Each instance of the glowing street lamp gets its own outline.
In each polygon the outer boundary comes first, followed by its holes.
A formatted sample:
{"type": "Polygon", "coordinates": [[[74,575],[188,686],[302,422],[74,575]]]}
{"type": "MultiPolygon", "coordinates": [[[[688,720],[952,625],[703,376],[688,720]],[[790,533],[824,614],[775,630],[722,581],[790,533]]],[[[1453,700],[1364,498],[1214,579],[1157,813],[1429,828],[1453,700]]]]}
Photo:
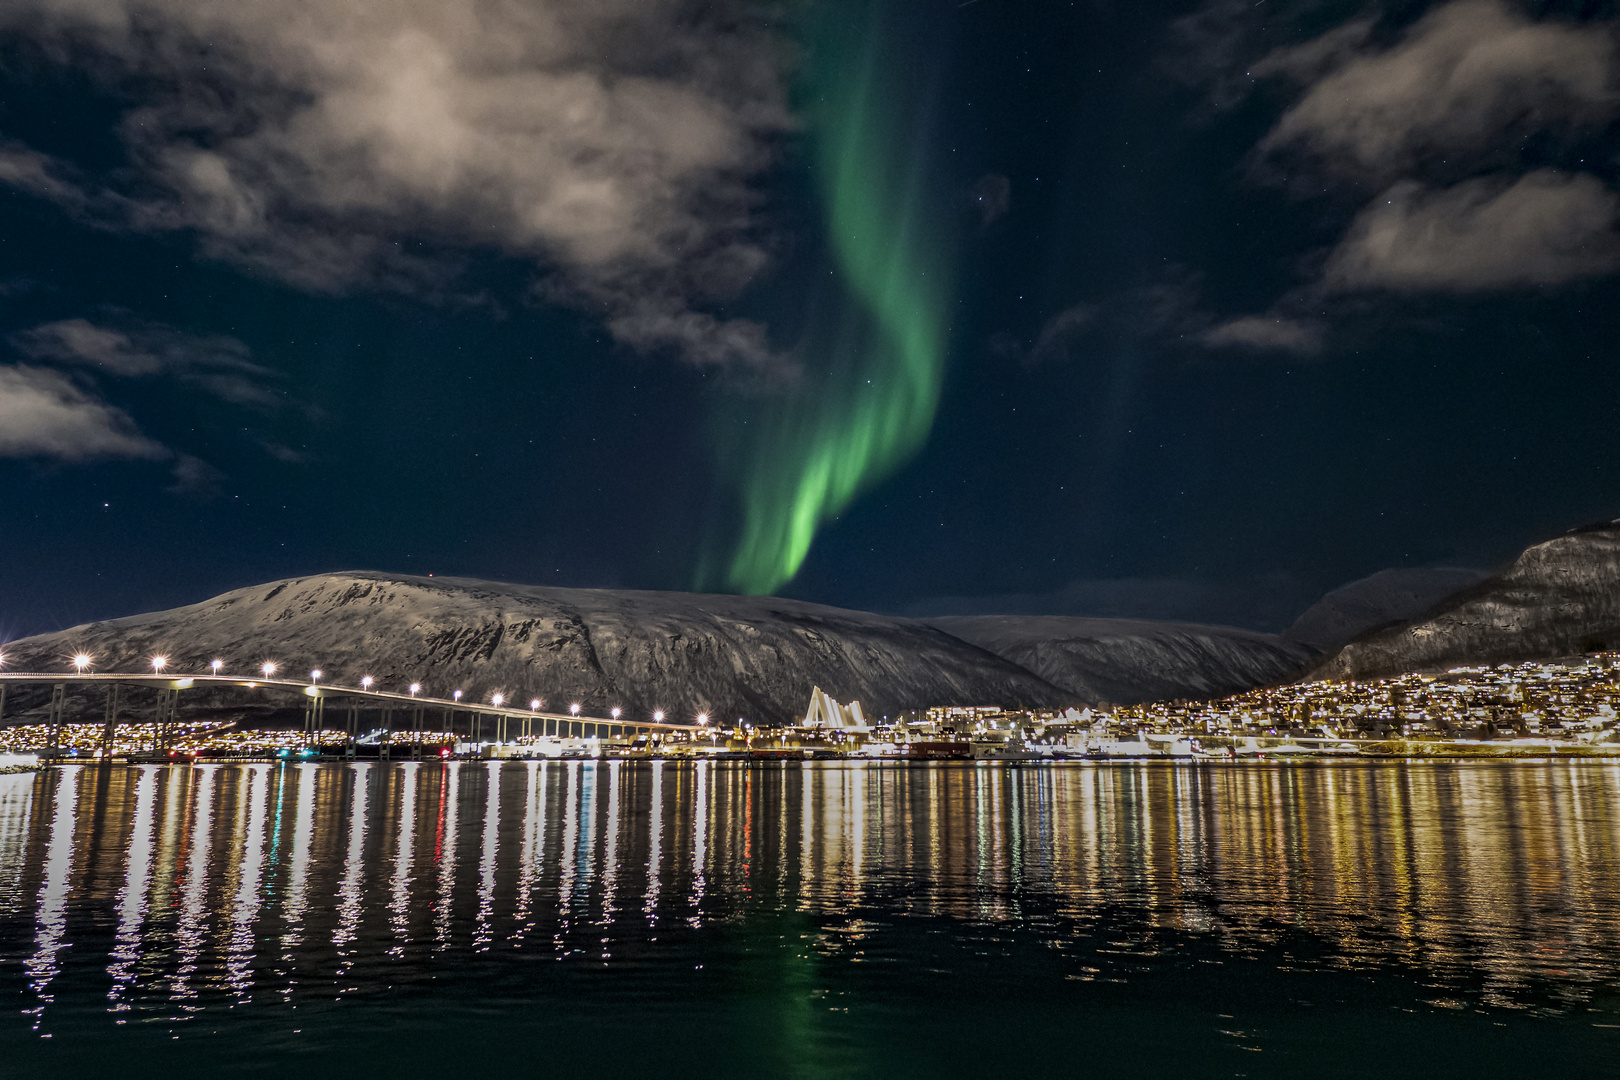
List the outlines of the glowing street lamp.
{"type": "Polygon", "coordinates": [[[530,705],[531,711],[537,711],[542,704],[539,698],[531,700],[530,705]]]}
{"type": "Polygon", "coordinates": [[[615,720],[619,719],[622,711],[620,707],[613,707],[610,712],[611,717],[615,720]]]}
{"type": "Polygon", "coordinates": [[[156,656],[151,659],[151,665],[155,673],[161,673],[168,663],[168,658],[164,656],[156,656]]]}
{"type": "Polygon", "coordinates": [[[709,717],[707,713],[699,713],[696,718],[699,725],[707,725],[709,721],[709,717]]]}
{"type": "Polygon", "coordinates": [[[463,695],[463,691],[459,690],[455,690],[452,696],[455,701],[459,702],[463,695]]]}
{"type": "Polygon", "coordinates": [[[578,716],[581,710],[581,705],[577,703],[570,704],[570,711],[571,715],[578,716]]]}
{"type": "Polygon", "coordinates": [[[498,708],[502,706],[505,700],[504,694],[496,693],[492,697],[492,704],[498,708]]]}
{"type": "Polygon", "coordinates": [[[72,659],[73,664],[80,674],[83,674],[85,670],[91,666],[93,662],[93,657],[86,653],[80,653],[75,655],[72,659]]]}
{"type": "Polygon", "coordinates": [[[665,718],[665,714],[662,709],[654,711],[653,718],[655,722],[662,723],[665,718]]]}
{"type": "Polygon", "coordinates": [[[369,675],[362,678],[361,683],[363,689],[369,691],[375,680],[369,675]]]}
{"type": "Polygon", "coordinates": [[[421,683],[411,683],[408,689],[410,695],[414,698],[421,690],[421,683]]]}
{"type": "Polygon", "coordinates": [[[218,676],[224,665],[224,661],[220,659],[216,659],[210,662],[210,668],[213,675],[218,676]]]}

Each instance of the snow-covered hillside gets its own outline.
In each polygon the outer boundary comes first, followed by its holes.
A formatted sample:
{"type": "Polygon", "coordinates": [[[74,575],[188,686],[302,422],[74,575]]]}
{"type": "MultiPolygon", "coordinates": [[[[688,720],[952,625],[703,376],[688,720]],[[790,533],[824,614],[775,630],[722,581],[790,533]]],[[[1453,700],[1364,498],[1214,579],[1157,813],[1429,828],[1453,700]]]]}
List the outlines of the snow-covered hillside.
{"type": "Polygon", "coordinates": [[[1282,680],[1317,655],[1311,649],[1274,635],[1218,626],[1058,616],[964,616],[932,618],[929,623],[1015,663],[1086,700],[1128,704],[1151,700],[1218,697],[1282,680]]]}
{"type": "Polygon", "coordinates": [[[10,670],[66,670],[68,657],[81,649],[95,656],[97,670],[145,671],[151,655],[167,655],[174,671],[201,671],[217,656],[244,673],[269,659],[296,673],[319,667],[329,683],[356,685],[365,674],[396,690],[418,680],[432,696],[459,689],[482,701],[499,689],[518,702],[540,697],[555,709],[577,701],[597,716],[618,705],[635,717],[663,708],[672,719],[704,712],[729,720],[782,721],[801,717],[815,685],[844,701],[860,699],[871,718],[930,704],[1068,705],[1083,700],[1008,661],[920,622],[775,598],[535,587],[470,580],[355,572],[316,575],[237,590],[191,606],[91,624],[12,643],[5,650],[10,670]]]}
{"type": "Polygon", "coordinates": [[[1460,568],[1398,568],[1384,570],[1331,590],[1297,618],[1281,635],[1323,653],[1337,648],[1362,634],[1387,625],[1421,616],[1445,600],[1489,576],[1485,571],[1460,568]]]}
{"type": "Polygon", "coordinates": [[[1318,677],[1373,678],[1410,671],[1539,659],[1620,647],[1620,522],[1607,522],[1577,530],[1527,549],[1511,566],[1445,601],[1438,609],[1398,625],[1370,632],[1346,645],[1311,672],[1318,677]]]}

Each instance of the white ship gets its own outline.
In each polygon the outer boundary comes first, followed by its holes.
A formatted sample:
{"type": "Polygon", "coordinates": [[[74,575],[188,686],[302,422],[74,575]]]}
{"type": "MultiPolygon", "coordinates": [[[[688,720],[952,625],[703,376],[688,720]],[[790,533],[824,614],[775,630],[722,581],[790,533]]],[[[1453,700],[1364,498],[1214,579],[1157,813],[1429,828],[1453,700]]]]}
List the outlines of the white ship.
{"type": "Polygon", "coordinates": [[[1025,761],[1038,759],[1040,754],[1024,745],[1022,741],[976,737],[970,742],[972,760],[1009,761],[1025,761]]]}

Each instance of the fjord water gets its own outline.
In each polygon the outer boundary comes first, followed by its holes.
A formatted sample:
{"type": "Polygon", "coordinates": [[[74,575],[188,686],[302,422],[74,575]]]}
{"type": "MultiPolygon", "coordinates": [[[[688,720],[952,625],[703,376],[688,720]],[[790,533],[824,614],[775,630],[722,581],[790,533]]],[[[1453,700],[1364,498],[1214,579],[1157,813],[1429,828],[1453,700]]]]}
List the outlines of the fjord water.
{"type": "Polygon", "coordinates": [[[548,762],[67,767],[0,779],[0,1075],[168,1077],[218,1071],[271,1075],[912,1076],[1613,1076],[1620,1060],[1620,765],[1586,762],[1169,764],[548,762]]]}

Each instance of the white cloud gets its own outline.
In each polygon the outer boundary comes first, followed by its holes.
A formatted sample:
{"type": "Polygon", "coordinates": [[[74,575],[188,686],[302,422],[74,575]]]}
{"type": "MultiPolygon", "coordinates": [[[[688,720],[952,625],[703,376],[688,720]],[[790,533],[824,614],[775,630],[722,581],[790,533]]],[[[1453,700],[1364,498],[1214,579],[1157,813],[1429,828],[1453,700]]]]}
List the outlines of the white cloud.
{"type": "Polygon", "coordinates": [[[24,354],[37,359],[66,360],[93,364],[119,375],[138,376],[155,374],[163,369],[165,363],[158,355],[136,347],[127,334],[96,326],[81,317],[42,325],[15,335],[12,343],[24,354]]]}
{"type": "Polygon", "coordinates": [[[1028,357],[1030,362],[1039,363],[1068,358],[1070,354],[1086,336],[1096,332],[1102,310],[1097,304],[1081,303],[1057,313],[1045,322],[1028,357]]]}
{"type": "Polygon", "coordinates": [[[60,166],[45,155],[12,140],[0,139],[0,182],[26,190],[59,203],[81,213],[87,210],[87,195],[78,185],[62,176],[60,166]]]}
{"type": "Polygon", "coordinates": [[[1528,174],[1510,184],[1500,180],[1474,180],[1435,192],[1409,180],[1397,184],[1359,214],[1325,266],[1325,284],[1335,290],[1364,289],[1463,291],[1556,285],[1620,268],[1620,240],[1614,229],[1620,214],[1620,197],[1591,176],[1543,169],[1528,174]]]}
{"type": "Polygon", "coordinates": [[[1169,279],[1149,287],[1122,292],[1099,303],[1080,303],[1048,319],[1032,347],[1026,351],[1009,335],[996,335],[990,345],[999,354],[1038,363],[1072,358],[1088,346],[1098,354],[1118,356],[1144,344],[1156,349],[1184,349],[1188,346],[1289,353],[1308,357],[1323,351],[1325,327],[1317,319],[1287,312],[1300,310],[1303,293],[1285,298],[1268,313],[1228,318],[1221,322],[1201,303],[1201,279],[1179,272],[1169,279]]]}
{"type": "Polygon", "coordinates": [[[1322,344],[1321,328],[1314,324],[1282,316],[1243,316],[1215,326],[1202,335],[1201,340],[1204,344],[1217,347],[1237,347],[1261,350],[1289,352],[1307,355],[1320,351],[1322,344]]]}
{"type": "Polygon", "coordinates": [[[1028,362],[1037,364],[1072,359],[1088,346],[1094,351],[1112,355],[1144,343],[1167,346],[1200,334],[1211,320],[1199,303],[1201,281],[1180,267],[1172,267],[1156,283],[1119,292],[1097,303],[1079,303],[1047,319],[1026,358],[1028,362]]]}
{"type": "MultiPolygon", "coordinates": [[[[1299,191],[1322,192],[1322,172],[1296,169],[1303,153],[1340,181],[1384,190],[1358,214],[1325,260],[1320,279],[1292,294],[1318,305],[1333,303],[1332,294],[1370,290],[1455,293],[1556,286],[1620,268],[1620,198],[1594,175],[1543,167],[1530,171],[1522,151],[1528,137],[1542,134],[1541,150],[1553,153],[1620,114],[1620,55],[1614,22],[1534,20],[1504,0],[1455,0],[1436,5],[1393,38],[1380,33],[1377,15],[1357,18],[1302,44],[1274,51],[1242,69],[1246,77],[1286,76],[1303,87],[1302,95],[1255,148],[1256,176],[1292,180],[1299,191]]],[[[1309,353],[1320,350],[1325,324],[1288,318],[1285,300],[1269,314],[1235,318],[1204,333],[1204,344],[1309,353]]]]}
{"type": "Polygon", "coordinates": [[[205,391],[234,404],[273,409],[282,403],[281,395],[271,388],[277,373],[253,362],[247,345],[225,335],[195,335],[157,324],[128,322],[120,327],[101,326],[80,317],[40,325],[12,336],[11,344],[30,359],[92,368],[115,376],[136,377],[167,375],[199,387],[205,391]]]}
{"type": "Polygon", "coordinates": [[[52,458],[73,462],[102,458],[165,459],[172,455],[165,448],[142,435],[127,414],[87,394],[61,373],[25,366],[0,366],[0,456],[52,458]]]}
{"type": "Polygon", "coordinates": [[[1264,153],[1299,144],[1340,168],[1386,180],[1403,173],[1425,156],[1480,152],[1511,143],[1507,133],[1600,122],[1614,114],[1620,101],[1615,85],[1616,48],[1611,26],[1531,21],[1500,0],[1460,0],[1436,8],[1411,27],[1396,45],[1381,51],[1352,48],[1366,35],[1367,23],[1353,23],[1305,45],[1275,52],[1251,68],[1253,75],[1288,74],[1311,84],[1302,99],[1285,113],[1259,146],[1264,153]]]}
{"type": "Polygon", "coordinates": [[[173,482],[165,490],[174,495],[210,496],[219,494],[219,486],[225,478],[224,474],[207,462],[188,454],[179,454],[171,471],[173,482]]]}
{"type": "Polygon", "coordinates": [[[125,118],[121,131],[140,182],[123,193],[97,193],[27,147],[0,147],[0,177],[105,222],[153,230],[195,230],[205,252],[313,290],[435,287],[444,269],[407,252],[403,242],[418,239],[507,251],[559,271],[549,290],[599,312],[631,345],[676,348],[695,363],[766,367],[780,363],[757,326],[692,316],[691,305],[732,293],[757,275],[767,256],[751,220],[750,178],[768,162],[771,137],[787,126],[778,42],[736,8],[674,0],[392,0],[13,0],[0,19],[68,57],[147,95],[125,118]]]}

